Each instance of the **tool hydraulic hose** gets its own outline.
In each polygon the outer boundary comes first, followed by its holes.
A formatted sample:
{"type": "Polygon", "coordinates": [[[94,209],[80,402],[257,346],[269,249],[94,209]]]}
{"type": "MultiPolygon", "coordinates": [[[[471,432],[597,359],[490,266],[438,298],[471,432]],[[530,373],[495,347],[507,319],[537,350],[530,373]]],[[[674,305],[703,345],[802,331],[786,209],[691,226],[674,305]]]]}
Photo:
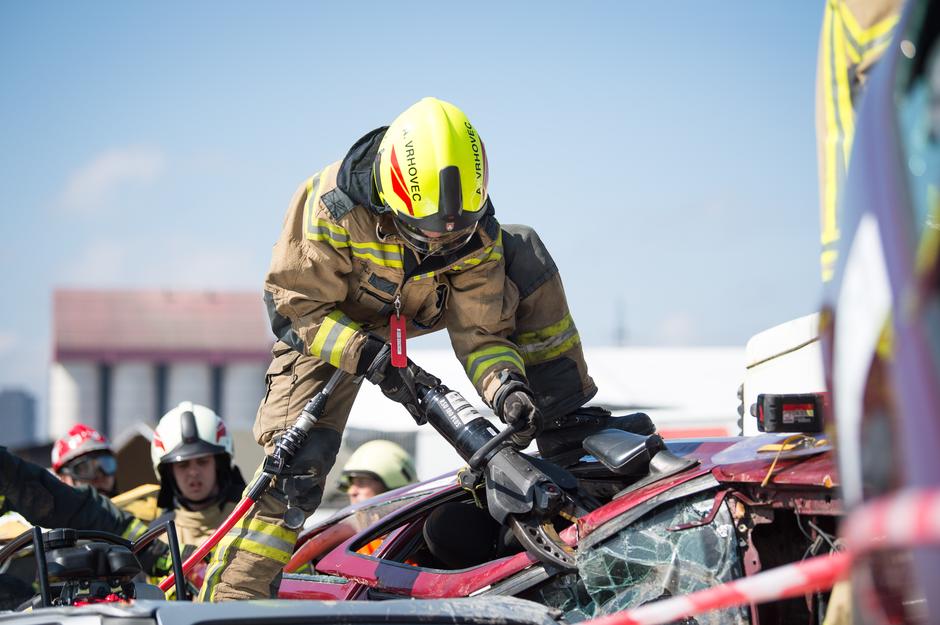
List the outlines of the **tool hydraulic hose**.
{"type": "MultiPolygon", "coordinates": [[[[322,390],[307,403],[294,423],[277,441],[273,453],[265,457],[260,472],[247,490],[246,494],[233,511],[206,541],[182,564],[182,576],[188,575],[192,568],[208,554],[234,525],[245,516],[271,485],[273,479],[280,475],[306,441],[310,431],[322,415],[329,397],[339,382],[347,375],[344,371],[337,369],[322,390]]],[[[171,573],[159,583],[159,588],[166,593],[175,583],[175,573],[171,573]]]]}

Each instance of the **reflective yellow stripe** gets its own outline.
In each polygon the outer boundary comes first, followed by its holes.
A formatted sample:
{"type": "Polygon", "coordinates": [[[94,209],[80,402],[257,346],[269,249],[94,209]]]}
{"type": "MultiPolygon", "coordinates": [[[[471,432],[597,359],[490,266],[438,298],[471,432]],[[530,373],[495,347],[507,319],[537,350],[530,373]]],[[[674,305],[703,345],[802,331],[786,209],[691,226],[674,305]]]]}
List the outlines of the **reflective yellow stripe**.
{"type": "Polygon", "coordinates": [[[536,364],[550,360],[559,356],[581,343],[580,342],[580,337],[576,330],[572,334],[559,337],[559,341],[552,341],[543,348],[539,349],[523,350],[523,357],[526,364],[536,364]]]}
{"type": "Polygon", "coordinates": [[[837,61],[835,57],[844,53],[842,49],[837,49],[834,33],[836,29],[835,0],[831,0],[827,4],[824,16],[822,43],[822,77],[823,101],[826,129],[823,148],[823,161],[824,193],[822,204],[820,239],[824,248],[822,262],[822,278],[824,282],[831,280],[832,268],[827,269],[827,260],[834,266],[836,251],[825,248],[836,243],[840,235],[837,222],[837,201],[838,185],[841,175],[839,169],[840,146],[844,134],[837,118],[837,95],[841,82],[836,78],[837,71],[834,67],[837,61]]]}
{"type": "Polygon", "coordinates": [[[549,339],[565,332],[574,325],[572,317],[569,313],[559,321],[542,329],[518,334],[515,341],[519,346],[534,344],[549,339]]]}
{"type": "Polygon", "coordinates": [[[0,508],[2,508],[5,503],[5,497],[4,495],[0,495],[0,508]]]}
{"type": "Polygon", "coordinates": [[[368,260],[382,266],[393,268],[403,268],[403,261],[401,249],[399,245],[368,242],[351,242],[353,256],[368,260]]]}
{"type": "Polygon", "coordinates": [[[876,353],[880,356],[882,360],[889,361],[893,360],[893,353],[894,339],[892,314],[889,312],[882,327],[876,347],[876,353]]]}
{"type": "Polygon", "coordinates": [[[246,530],[252,532],[257,532],[272,536],[276,539],[289,543],[288,549],[292,550],[297,538],[297,531],[287,529],[283,527],[254,518],[246,522],[245,518],[240,519],[229,532],[230,535],[238,530],[246,530]]]}
{"type": "Polygon", "coordinates": [[[231,549],[241,550],[274,560],[284,565],[289,561],[298,533],[255,518],[247,522],[242,518],[219,542],[213,555],[207,570],[206,581],[220,573],[220,567],[225,568],[222,564],[227,558],[227,552],[231,549]]]}
{"type": "Polygon", "coordinates": [[[580,343],[580,338],[570,313],[561,320],[543,329],[519,334],[515,338],[526,364],[535,364],[557,357],[580,343]]]}
{"type": "Polygon", "coordinates": [[[492,367],[499,364],[510,364],[524,373],[525,369],[523,359],[515,349],[505,346],[496,346],[487,348],[471,353],[468,359],[466,367],[466,371],[472,382],[475,385],[486,371],[492,367]]]}
{"type": "Polygon", "coordinates": [[[308,240],[323,241],[338,249],[349,247],[349,232],[344,228],[317,216],[317,210],[322,192],[322,186],[320,180],[329,176],[330,167],[310,178],[306,183],[307,197],[304,216],[305,235],[308,240]]]}
{"type": "Polygon", "coordinates": [[[315,228],[314,224],[316,219],[316,210],[319,198],[319,185],[320,175],[319,173],[307,180],[306,187],[306,203],[304,209],[304,218],[305,230],[307,238],[311,238],[311,234],[315,228]]]}
{"type": "Polygon", "coordinates": [[[891,38],[889,37],[870,48],[865,51],[861,58],[861,62],[869,62],[873,57],[876,58],[880,57],[890,44],[891,38]]]}
{"type": "Polygon", "coordinates": [[[147,526],[137,519],[135,517],[124,530],[122,534],[122,537],[132,542],[147,532],[147,526]]]}
{"type": "Polygon", "coordinates": [[[867,29],[863,29],[851,12],[842,2],[838,2],[836,6],[839,16],[853,40],[860,46],[865,46],[880,38],[891,34],[899,19],[899,14],[894,14],[889,16],[876,23],[867,29]]]}
{"type": "Polygon", "coordinates": [[[339,367],[342,354],[350,339],[359,330],[360,325],[354,322],[340,310],[335,310],[328,314],[321,324],[310,347],[310,354],[328,362],[335,367],[339,367]]]}
{"type": "Polygon", "coordinates": [[[854,110],[852,101],[847,56],[847,43],[843,29],[836,22],[840,21],[837,15],[833,24],[833,70],[836,83],[835,104],[838,114],[838,121],[842,131],[842,156],[847,169],[851,148],[854,137],[854,110]]]}
{"type": "Polygon", "coordinates": [[[306,238],[311,240],[326,241],[335,247],[349,247],[349,232],[344,228],[327,220],[317,217],[313,217],[307,221],[306,238]]]}
{"type": "Polygon", "coordinates": [[[927,207],[925,223],[921,225],[922,229],[921,239],[917,248],[915,265],[918,276],[925,276],[935,265],[940,254],[940,190],[932,184],[926,188],[926,201],[927,207]]]}
{"type": "Polygon", "coordinates": [[[258,533],[253,533],[245,535],[237,536],[227,535],[220,540],[219,547],[224,549],[230,547],[274,560],[282,564],[286,564],[290,560],[291,552],[283,548],[283,543],[280,541],[275,541],[268,537],[258,533]]]}
{"type": "Polygon", "coordinates": [[[862,28],[849,8],[840,0],[829,0],[825,8],[821,50],[823,102],[826,132],[823,147],[823,193],[820,224],[820,237],[823,248],[821,259],[822,278],[825,283],[832,279],[838,253],[835,245],[840,237],[838,214],[842,185],[848,168],[854,137],[854,106],[851,82],[858,65],[871,62],[881,54],[889,44],[900,15],[893,14],[867,28],[862,28]]]}
{"type": "Polygon", "coordinates": [[[289,560],[297,537],[297,532],[254,518],[247,522],[242,518],[219,542],[218,549],[226,550],[230,547],[242,550],[285,563],[289,560]]]}
{"type": "Polygon", "coordinates": [[[461,262],[450,267],[450,271],[461,271],[478,265],[487,261],[495,261],[503,257],[502,236],[501,230],[495,242],[485,248],[479,255],[465,259],[461,262]]]}
{"type": "Polygon", "coordinates": [[[218,546],[212,551],[210,561],[207,567],[202,587],[199,593],[199,601],[204,602],[210,602],[214,600],[214,592],[227,565],[227,550],[218,546]]]}

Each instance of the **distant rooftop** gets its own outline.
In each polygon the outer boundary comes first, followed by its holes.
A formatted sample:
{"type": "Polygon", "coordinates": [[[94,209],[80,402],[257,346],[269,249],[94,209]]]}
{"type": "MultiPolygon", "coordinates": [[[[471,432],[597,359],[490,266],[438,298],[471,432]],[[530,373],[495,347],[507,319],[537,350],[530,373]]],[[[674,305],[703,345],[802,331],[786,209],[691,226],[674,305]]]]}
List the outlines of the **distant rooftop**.
{"type": "Polygon", "coordinates": [[[55,361],[92,359],[100,361],[140,360],[229,362],[235,360],[267,360],[273,339],[259,292],[81,290],[61,289],[53,293],[54,357],[55,361]]]}

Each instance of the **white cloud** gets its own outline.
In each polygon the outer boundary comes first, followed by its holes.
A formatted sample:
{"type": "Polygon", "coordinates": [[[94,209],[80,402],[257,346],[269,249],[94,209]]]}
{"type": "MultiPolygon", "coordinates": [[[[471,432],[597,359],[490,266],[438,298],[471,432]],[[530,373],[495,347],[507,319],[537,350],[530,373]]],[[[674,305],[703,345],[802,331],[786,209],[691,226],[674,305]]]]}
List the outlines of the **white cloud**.
{"type": "Polygon", "coordinates": [[[124,278],[132,275],[132,269],[127,266],[127,262],[130,257],[129,251],[120,242],[109,240],[98,240],[86,246],[75,260],[68,263],[60,279],[65,285],[74,286],[97,287],[107,287],[114,286],[124,278]]]}
{"type": "Polygon", "coordinates": [[[657,329],[661,343],[667,345],[686,345],[695,344],[696,325],[692,315],[685,312],[676,312],[669,314],[660,321],[657,329]]]}
{"type": "Polygon", "coordinates": [[[198,289],[249,289],[256,288],[260,292],[263,271],[267,267],[252,267],[250,261],[251,257],[236,247],[192,242],[175,241],[166,247],[172,251],[169,258],[160,265],[149,268],[154,281],[169,288],[198,289]]]}
{"type": "Polygon", "coordinates": [[[97,240],[85,246],[75,258],[66,264],[66,269],[57,278],[62,285],[95,288],[186,289],[260,289],[265,266],[252,266],[252,257],[236,246],[208,245],[204,242],[184,237],[162,239],[149,253],[141,253],[132,242],[109,239],[97,240]]]}
{"type": "Polygon", "coordinates": [[[99,154],[89,162],[71,173],[58,204],[67,210],[84,214],[96,212],[109,202],[121,186],[128,183],[151,183],[164,172],[166,159],[161,150],[145,147],[126,147],[112,149],[99,154]]]}

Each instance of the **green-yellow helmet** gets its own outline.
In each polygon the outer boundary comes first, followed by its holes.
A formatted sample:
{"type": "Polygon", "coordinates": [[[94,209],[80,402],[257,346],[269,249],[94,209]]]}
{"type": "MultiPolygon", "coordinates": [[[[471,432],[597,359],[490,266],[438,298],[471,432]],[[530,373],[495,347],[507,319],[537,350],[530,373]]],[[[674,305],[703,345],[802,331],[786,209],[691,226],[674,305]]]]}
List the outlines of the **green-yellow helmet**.
{"type": "Polygon", "coordinates": [[[485,212],[487,196],[488,168],[483,142],[465,114],[452,104],[429,96],[413,105],[395,119],[384,136],[373,164],[373,178],[378,198],[393,214],[400,233],[408,245],[424,254],[445,254],[457,249],[469,240],[485,212]]]}
{"type": "Polygon", "coordinates": [[[387,490],[392,490],[416,481],[417,476],[413,459],[403,448],[393,442],[386,440],[373,440],[364,444],[354,451],[343,468],[340,480],[340,489],[345,492],[348,488],[353,477],[360,476],[367,476],[377,479],[382,482],[387,490]]]}

